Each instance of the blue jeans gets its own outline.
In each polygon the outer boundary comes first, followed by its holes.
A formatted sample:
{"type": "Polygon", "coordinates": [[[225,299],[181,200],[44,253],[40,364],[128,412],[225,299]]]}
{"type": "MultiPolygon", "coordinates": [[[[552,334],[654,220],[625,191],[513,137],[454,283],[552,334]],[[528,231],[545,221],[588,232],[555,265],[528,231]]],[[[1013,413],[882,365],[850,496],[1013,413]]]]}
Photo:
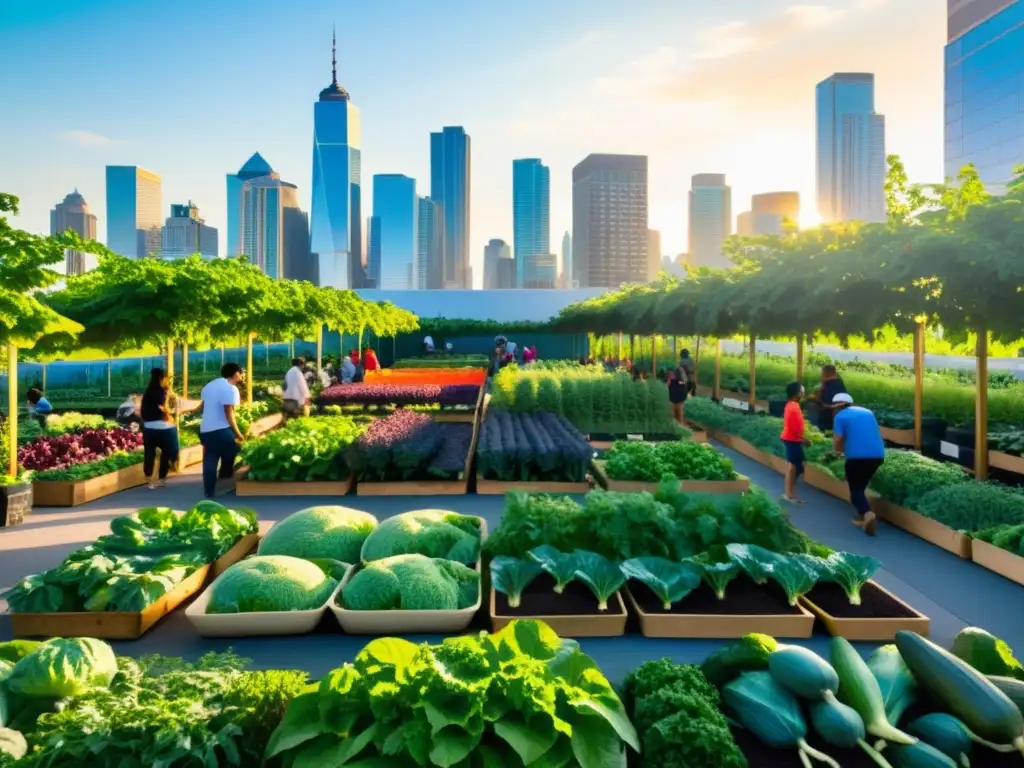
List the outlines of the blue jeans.
{"type": "Polygon", "coordinates": [[[214,498],[218,478],[229,478],[233,475],[234,461],[240,450],[233,431],[227,428],[199,434],[204,449],[202,470],[204,491],[206,498],[214,498]]]}
{"type": "Polygon", "coordinates": [[[153,429],[143,428],[144,452],[144,473],[147,478],[151,478],[153,473],[156,451],[160,450],[159,479],[164,480],[167,476],[171,465],[177,461],[179,454],[178,429],[173,427],[168,429],[153,429]]]}

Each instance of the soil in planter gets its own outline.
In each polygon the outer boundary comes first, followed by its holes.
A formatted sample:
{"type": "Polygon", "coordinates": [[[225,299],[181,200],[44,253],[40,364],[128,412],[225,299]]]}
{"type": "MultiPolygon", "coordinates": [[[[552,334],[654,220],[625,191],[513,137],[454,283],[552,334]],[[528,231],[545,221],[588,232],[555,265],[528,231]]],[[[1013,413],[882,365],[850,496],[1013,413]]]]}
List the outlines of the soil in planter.
{"type": "Polygon", "coordinates": [[[501,616],[527,617],[536,616],[565,616],[622,615],[618,601],[612,598],[607,611],[599,611],[597,599],[586,585],[578,581],[570,582],[561,595],[554,592],[555,581],[550,575],[543,573],[534,580],[521,595],[520,605],[516,608],[510,608],[507,596],[500,592],[495,592],[495,614],[501,616]]]}
{"type": "Polygon", "coordinates": [[[869,583],[863,585],[860,591],[861,597],[861,606],[850,605],[848,596],[840,585],[833,583],[818,583],[806,597],[828,614],[837,618],[876,619],[909,618],[918,618],[919,615],[895,600],[873,584],[869,583]]]}
{"type": "Polygon", "coordinates": [[[727,586],[724,600],[719,600],[711,588],[703,584],[666,612],[661,601],[646,585],[636,581],[629,582],[629,589],[642,611],[648,614],[719,615],[801,615],[799,607],[789,605],[782,588],[772,582],[762,585],[757,585],[745,575],[740,575],[727,586]]]}

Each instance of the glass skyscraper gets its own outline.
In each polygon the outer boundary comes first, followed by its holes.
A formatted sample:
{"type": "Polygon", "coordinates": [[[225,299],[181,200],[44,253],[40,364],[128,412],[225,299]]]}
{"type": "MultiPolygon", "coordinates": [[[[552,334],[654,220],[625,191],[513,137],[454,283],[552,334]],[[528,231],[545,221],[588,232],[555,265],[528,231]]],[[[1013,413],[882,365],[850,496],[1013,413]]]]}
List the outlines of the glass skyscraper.
{"type": "Polygon", "coordinates": [[[361,122],[358,110],[351,102],[348,92],[337,82],[336,61],[336,40],[332,47],[332,83],[322,91],[314,108],[314,133],[312,187],[312,204],[310,222],[310,253],[318,267],[319,285],[341,289],[361,288],[362,276],[361,143],[361,122]]]}
{"type": "Polygon", "coordinates": [[[439,289],[443,287],[442,265],[443,251],[443,220],[440,204],[428,197],[419,197],[418,229],[417,288],[424,289],[439,289]]]}
{"type": "Polygon", "coordinates": [[[400,174],[378,174],[373,177],[373,206],[371,250],[368,266],[369,276],[378,290],[413,289],[417,287],[418,228],[419,203],[414,179],[400,174]]]}
{"type": "Polygon", "coordinates": [[[472,288],[469,245],[471,148],[470,138],[462,127],[450,126],[431,134],[431,198],[440,204],[444,223],[444,237],[442,267],[442,281],[445,288],[472,288]]]}
{"type": "Polygon", "coordinates": [[[725,174],[706,173],[693,175],[689,195],[689,225],[688,248],[690,263],[695,266],[726,268],[732,265],[722,252],[725,239],[732,234],[732,208],[731,187],[726,184],[725,174]]]}
{"type": "Polygon", "coordinates": [[[130,258],[144,257],[150,254],[160,254],[163,223],[162,208],[162,184],[160,176],[150,171],[134,166],[106,166],[107,245],[114,252],[130,258]]]}
{"type": "Polygon", "coordinates": [[[953,179],[965,164],[972,163],[990,192],[1001,193],[1012,176],[1014,166],[1024,162],[1024,0],[948,0],[948,42],[945,49],[945,175],[953,179]]]}
{"type": "Polygon", "coordinates": [[[886,167],[884,134],[885,128],[884,117],[874,112],[874,75],[869,73],[837,73],[818,84],[816,90],[817,143],[816,152],[817,202],[819,214],[824,221],[851,221],[880,222],[885,220],[884,184],[886,167]]]}
{"type": "Polygon", "coordinates": [[[246,162],[236,174],[228,174],[226,178],[227,196],[227,220],[228,226],[226,244],[227,257],[234,257],[245,253],[241,227],[241,211],[243,186],[245,182],[264,176],[270,176],[273,172],[271,166],[257,151],[246,162]]]}
{"type": "Polygon", "coordinates": [[[550,169],[536,158],[513,160],[513,246],[517,277],[517,287],[524,287],[527,283],[530,260],[532,256],[549,254],[550,250],[549,220],[550,216],[550,169]]]}

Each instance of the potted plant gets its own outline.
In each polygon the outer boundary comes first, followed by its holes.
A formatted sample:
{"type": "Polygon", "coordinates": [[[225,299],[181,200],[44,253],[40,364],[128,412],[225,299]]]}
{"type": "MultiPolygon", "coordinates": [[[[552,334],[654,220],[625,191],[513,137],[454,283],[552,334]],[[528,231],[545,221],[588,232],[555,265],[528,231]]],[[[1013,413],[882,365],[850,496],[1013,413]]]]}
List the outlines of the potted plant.
{"type": "Polygon", "coordinates": [[[18,476],[0,475],[0,528],[20,524],[31,510],[33,503],[33,487],[31,481],[20,472],[18,476]]]}

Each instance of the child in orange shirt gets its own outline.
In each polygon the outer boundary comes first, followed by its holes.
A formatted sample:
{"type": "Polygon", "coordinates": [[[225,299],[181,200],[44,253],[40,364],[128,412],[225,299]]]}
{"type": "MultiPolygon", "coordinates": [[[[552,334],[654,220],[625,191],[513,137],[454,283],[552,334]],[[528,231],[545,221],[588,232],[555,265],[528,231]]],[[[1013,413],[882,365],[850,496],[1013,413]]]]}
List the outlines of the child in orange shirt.
{"type": "Polygon", "coordinates": [[[804,472],[805,421],[800,405],[805,388],[798,382],[792,382],[786,387],[787,402],[784,412],[781,438],[785,446],[788,465],[785,477],[785,491],[784,500],[800,504],[806,503],[796,495],[796,481],[804,472]]]}

